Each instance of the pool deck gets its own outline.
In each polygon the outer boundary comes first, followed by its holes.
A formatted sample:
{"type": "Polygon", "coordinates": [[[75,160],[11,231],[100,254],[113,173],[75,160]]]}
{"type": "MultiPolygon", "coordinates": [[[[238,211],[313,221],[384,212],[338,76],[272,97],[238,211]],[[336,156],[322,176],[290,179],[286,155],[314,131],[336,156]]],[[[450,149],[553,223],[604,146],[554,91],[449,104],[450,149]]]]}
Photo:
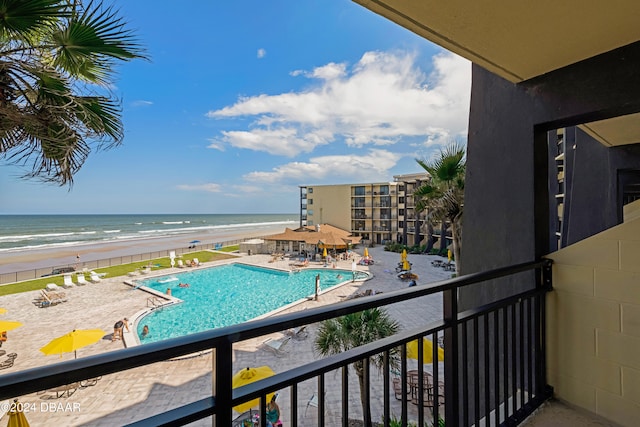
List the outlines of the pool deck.
{"type": "MultiPolygon", "coordinates": [[[[32,425],[111,426],[127,424],[211,395],[211,353],[187,359],[163,362],[105,376],[92,386],[77,389],[71,396],[57,399],[50,393],[28,395],[20,397],[21,402],[28,405],[27,417],[32,425]]],[[[46,356],[38,350],[54,338],[76,329],[103,329],[106,336],[97,343],[78,350],[79,357],[123,349],[123,341],[111,341],[114,323],[126,316],[132,321],[148,308],[150,294],[125,284],[126,277],[106,278],[99,283],[65,289],[67,302],[46,308],[39,308],[32,303],[40,291],[1,296],[0,307],[7,309],[2,319],[21,321],[24,325],[8,333],[8,340],[1,348],[8,353],[16,352],[18,356],[13,367],[3,370],[2,374],[72,359],[74,354],[46,356]]],[[[394,270],[401,255],[384,251],[382,246],[368,249],[376,264],[368,267],[358,265],[358,269],[371,271],[373,278],[364,282],[348,283],[321,294],[318,301],[310,300],[288,307],[285,311],[292,312],[340,301],[357,292],[367,289],[383,292],[404,288],[407,284],[396,277],[394,270]]],[[[234,347],[234,371],[250,366],[270,365],[277,373],[317,359],[312,347],[317,325],[309,325],[309,337],[302,341],[291,340],[287,345],[287,354],[281,358],[260,348],[260,344],[269,337],[280,337],[284,334],[275,334],[238,343],[234,347]]],[[[414,327],[440,318],[442,300],[439,294],[421,298],[419,303],[394,304],[388,307],[389,313],[404,327],[414,327]]],[[[409,259],[421,285],[451,277],[451,272],[431,266],[431,260],[441,257],[409,254],[409,259]]],[[[328,424],[340,423],[340,408],[339,375],[327,374],[326,378],[326,415],[328,424]]],[[[308,381],[298,386],[298,407],[299,425],[313,425],[318,409],[306,406],[317,385],[308,381]]],[[[241,261],[269,267],[288,269],[290,260],[272,262],[269,255],[240,256],[241,261]]],[[[289,413],[289,389],[280,390],[279,401],[285,426],[289,413]]],[[[361,418],[358,393],[351,393],[349,408],[353,418],[361,418]]],[[[375,373],[371,378],[373,390],[379,397],[382,393],[381,378],[375,373]]],[[[349,385],[351,390],[358,390],[356,375],[352,371],[349,385]]],[[[351,261],[339,261],[336,267],[351,270],[351,261]]],[[[162,275],[178,273],[185,269],[162,269],[162,275]]],[[[137,341],[133,335],[125,333],[125,342],[130,343],[137,341]]],[[[210,418],[189,425],[211,425],[210,418]]],[[[379,408],[374,408],[373,419],[380,419],[379,408]]],[[[229,262],[223,261],[203,265],[208,267],[229,262]]],[[[400,406],[391,393],[393,405],[397,405],[397,416],[400,406]]],[[[409,410],[415,412],[415,406],[409,404],[409,410]]],[[[6,414],[0,422],[6,422],[6,414]]]]}

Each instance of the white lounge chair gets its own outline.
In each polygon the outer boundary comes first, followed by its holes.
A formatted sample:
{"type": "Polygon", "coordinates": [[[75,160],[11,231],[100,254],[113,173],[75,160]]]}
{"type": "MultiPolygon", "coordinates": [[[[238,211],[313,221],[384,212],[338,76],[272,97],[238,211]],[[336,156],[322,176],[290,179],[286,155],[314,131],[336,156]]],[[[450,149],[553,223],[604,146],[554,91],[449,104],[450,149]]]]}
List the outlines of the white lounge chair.
{"type": "Polygon", "coordinates": [[[262,345],[264,349],[273,353],[277,356],[280,357],[286,356],[287,352],[284,348],[291,338],[290,337],[286,337],[282,339],[276,339],[270,338],[264,341],[262,345]]]}
{"type": "Polygon", "coordinates": [[[90,278],[89,280],[93,283],[97,283],[101,281],[102,280],[98,274],[94,271],[91,271],[90,274],[90,278]]]}
{"type": "Polygon", "coordinates": [[[199,262],[198,258],[193,258],[192,263],[191,265],[194,266],[200,266],[200,262],[199,262]]]}
{"type": "Polygon", "coordinates": [[[63,290],[63,288],[54,283],[50,283],[46,285],[46,290],[49,291],[54,291],[54,292],[63,290]]]}
{"type": "Polygon", "coordinates": [[[86,285],[89,283],[86,279],[84,273],[80,273],[76,275],[77,281],[77,285],[81,286],[86,285]]]}
{"type": "Polygon", "coordinates": [[[182,260],[180,259],[178,260],[177,261],[177,267],[180,268],[184,268],[184,264],[182,260]]]}
{"type": "Polygon", "coordinates": [[[73,281],[71,274],[65,274],[63,277],[63,283],[62,287],[67,288],[71,288],[75,286],[75,284],[73,281]]]}

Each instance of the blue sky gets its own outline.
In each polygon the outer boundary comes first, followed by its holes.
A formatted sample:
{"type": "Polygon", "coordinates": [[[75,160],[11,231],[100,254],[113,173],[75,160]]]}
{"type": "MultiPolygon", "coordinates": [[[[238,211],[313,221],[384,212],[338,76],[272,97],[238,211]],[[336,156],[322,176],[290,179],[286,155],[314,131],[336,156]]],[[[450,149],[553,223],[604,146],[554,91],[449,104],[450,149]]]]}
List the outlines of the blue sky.
{"type": "Polygon", "coordinates": [[[112,90],[121,99],[125,137],[122,145],[111,150],[92,152],[70,189],[17,178],[25,171],[0,160],[0,214],[113,213],[293,213],[299,210],[299,185],[392,181],[393,175],[420,172],[414,158],[429,158],[441,145],[453,140],[466,141],[471,73],[470,63],[348,0],[193,1],[181,3],[158,0],[105,0],[105,4],[115,5],[146,48],[150,61],[140,60],[119,65],[112,90]]]}

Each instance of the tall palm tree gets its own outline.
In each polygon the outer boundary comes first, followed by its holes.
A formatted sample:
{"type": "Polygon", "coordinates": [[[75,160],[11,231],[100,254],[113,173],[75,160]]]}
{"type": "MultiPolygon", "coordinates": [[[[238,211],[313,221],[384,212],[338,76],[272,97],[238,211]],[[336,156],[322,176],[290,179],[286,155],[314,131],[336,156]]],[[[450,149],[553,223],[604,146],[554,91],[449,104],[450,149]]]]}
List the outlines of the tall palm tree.
{"type": "Polygon", "coordinates": [[[456,269],[459,273],[461,264],[460,253],[462,238],[462,221],[464,202],[464,189],[466,165],[465,150],[463,145],[453,142],[439,152],[438,156],[431,160],[416,159],[417,163],[430,174],[431,179],[416,189],[414,196],[416,200],[416,211],[428,211],[428,217],[441,221],[441,249],[446,248],[446,224],[450,224],[453,241],[453,251],[456,262],[456,269]]]}
{"type": "Polygon", "coordinates": [[[81,167],[94,146],[98,150],[107,149],[120,144],[123,137],[123,127],[120,116],[120,102],[109,91],[115,63],[145,57],[142,50],[131,31],[125,28],[125,22],[109,7],[104,7],[101,1],[63,0],[0,0],[0,157],[11,163],[27,167],[29,171],[22,178],[36,178],[61,185],[72,184],[74,175],[81,167]]]}
{"type": "MultiPolygon", "coordinates": [[[[374,308],[328,320],[321,323],[314,344],[315,351],[324,356],[338,354],[348,350],[395,334],[399,329],[399,324],[391,318],[386,310],[379,308],[374,308]]],[[[371,426],[371,414],[364,401],[366,384],[363,376],[365,359],[354,363],[354,368],[359,380],[361,401],[363,410],[365,426],[371,426]]],[[[381,354],[371,359],[376,367],[380,369],[383,365],[383,356],[381,354]]],[[[391,352],[391,359],[390,363],[393,368],[397,365],[397,348],[391,352]]]]}

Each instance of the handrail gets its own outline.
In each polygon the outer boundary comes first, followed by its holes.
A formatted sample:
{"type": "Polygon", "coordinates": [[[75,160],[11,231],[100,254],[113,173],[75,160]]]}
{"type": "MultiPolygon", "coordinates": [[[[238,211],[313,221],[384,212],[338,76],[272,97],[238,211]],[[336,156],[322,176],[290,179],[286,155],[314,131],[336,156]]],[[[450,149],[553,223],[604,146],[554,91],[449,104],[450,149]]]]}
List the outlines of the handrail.
{"type": "MultiPolygon", "coordinates": [[[[2,383],[0,387],[0,400],[6,399],[98,376],[122,371],[206,350],[215,349],[215,360],[230,363],[231,345],[237,342],[372,308],[400,302],[440,292],[454,291],[465,286],[543,267],[548,269],[552,261],[540,260],[504,267],[489,271],[471,274],[435,283],[433,286],[412,287],[373,296],[345,301],[325,306],[275,316],[135,347],[2,375],[2,383]]],[[[404,331],[395,335],[345,352],[338,355],[328,357],[237,389],[231,391],[229,397],[219,396],[227,404],[234,404],[260,396],[266,390],[295,383],[318,375],[324,372],[390,349],[420,336],[456,326],[446,319],[428,325],[427,329],[404,331]]],[[[216,398],[209,398],[187,405],[205,416],[217,412],[216,398]]],[[[151,418],[157,421],[172,418],[169,413],[176,414],[183,422],[194,414],[182,407],[151,418]]],[[[546,291],[538,286],[537,290],[529,291],[508,297],[512,299],[546,291]]],[[[230,373],[221,375],[219,381],[230,384],[230,373]]],[[[473,313],[460,313],[455,323],[460,323],[464,317],[473,313]]],[[[152,425],[151,419],[147,419],[145,425],[152,425]]],[[[174,425],[172,420],[166,425],[174,425]]],[[[223,386],[216,389],[225,390],[223,386]]]]}

